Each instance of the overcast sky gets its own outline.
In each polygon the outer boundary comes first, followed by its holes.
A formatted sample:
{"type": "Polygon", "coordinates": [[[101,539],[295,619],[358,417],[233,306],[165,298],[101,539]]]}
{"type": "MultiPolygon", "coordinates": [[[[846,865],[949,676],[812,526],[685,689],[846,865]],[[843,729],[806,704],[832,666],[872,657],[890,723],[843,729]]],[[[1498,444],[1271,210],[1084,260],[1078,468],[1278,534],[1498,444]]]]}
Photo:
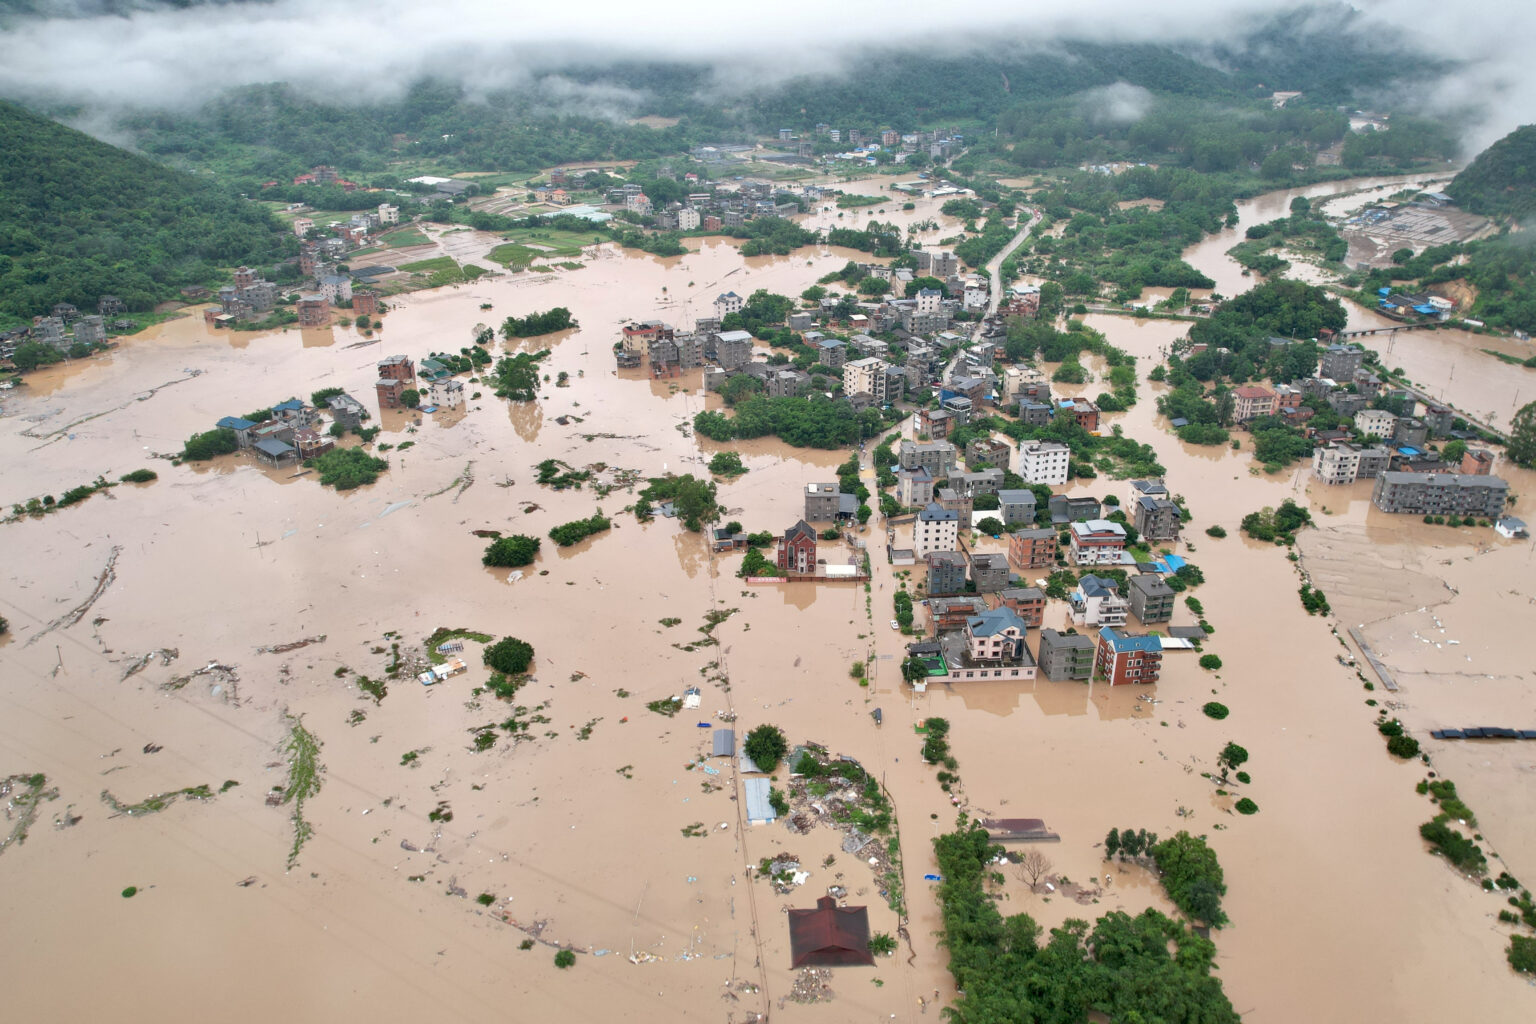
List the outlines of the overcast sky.
{"type": "MultiPolygon", "coordinates": [[[[1110,41],[1213,41],[1287,5],[1271,0],[1170,0],[1152,5],[1140,0],[976,0],[951,8],[905,0],[731,4],[686,0],[651,6],[600,0],[566,6],[485,0],[304,0],[169,7],[150,0],[115,0],[128,16],[96,14],[113,0],[31,0],[56,16],[13,19],[0,37],[0,94],[27,99],[54,99],[106,108],[125,105],[171,107],[197,104],[226,87],[284,80],[333,101],[391,99],[422,74],[451,78],[483,91],[514,85],[578,58],[684,59],[711,63],[722,95],[760,87],[799,73],[838,74],[849,55],[875,48],[917,47],[959,51],[1006,40],[1043,49],[1064,38],[1110,41]]],[[[1536,35],[1536,4],[1476,0],[1453,10],[1427,0],[1358,0],[1367,13],[1411,30],[1410,34],[1445,55],[1470,61],[1468,71],[1442,86],[1432,98],[1440,104],[1482,103],[1489,109],[1472,134],[1483,143],[1536,116],[1536,94],[1526,52],[1536,35]],[[1467,8],[1490,7],[1485,20],[1467,8]]],[[[644,98],[564,78],[544,86],[550,102],[618,115],[643,112],[644,98]]]]}

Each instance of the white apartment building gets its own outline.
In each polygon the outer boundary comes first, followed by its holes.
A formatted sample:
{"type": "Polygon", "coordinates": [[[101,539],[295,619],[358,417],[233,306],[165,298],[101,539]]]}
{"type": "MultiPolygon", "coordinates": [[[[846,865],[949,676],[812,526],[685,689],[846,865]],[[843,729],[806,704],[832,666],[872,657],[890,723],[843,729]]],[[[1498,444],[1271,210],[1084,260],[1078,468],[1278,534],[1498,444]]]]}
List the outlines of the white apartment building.
{"type": "Polygon", "coordinates": [[[932,502],[919,513],[913,527],[913,552],[919,560],[933,551],[956,551],[958,544],[958,513],[932,502]]]}
{"type": "Polygon", "coordinates": [[[1389,410],[1365,409],[1355,414],[1354,425],[1363,436],[1380,438],[1391,437],[1395,431],[1398,417],[1389,410]]]}
{"type": "Polygon", "coordinates": [[[874,357],[870,357],[845,363],[843,367],[843,388],[846,395],[866,393],[873,397],[875,404],[883,404],[886,400],[886,372],[890,367],[885,361],[874,357]]]}
{"type": "Polygon", "coordinates": [[[1068,478],[1070,451],[1068,446],[1058,442],[1037,441],[1024,443],[1020,449],[1020,474],[1026,482],[1052,486],[1065,484],[1068,478]]]}

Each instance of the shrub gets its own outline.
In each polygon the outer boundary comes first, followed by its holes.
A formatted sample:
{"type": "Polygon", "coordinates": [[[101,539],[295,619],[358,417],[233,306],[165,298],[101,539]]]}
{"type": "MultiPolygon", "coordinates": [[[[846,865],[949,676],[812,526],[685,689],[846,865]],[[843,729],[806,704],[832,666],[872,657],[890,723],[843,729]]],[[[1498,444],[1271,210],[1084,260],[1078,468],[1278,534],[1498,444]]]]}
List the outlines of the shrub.
{"type": "Polygon", "coordinates": [[[1240,784],[1249,784],[1251,781],[1251,776],[1246,771],[1239,771],[1235,773],[1235,777],[1240,784]]]}
{"type": "Polygon", "coordinates": [[[1252,815],[1258,811],[1258,805],[1250,799],[1245,797],[1237,801],[1235,808],[1240,814],[1247,815],[1252,815]]]}
{"type": "Polygon", "coordinates": [[[387,460],[370,455],[359,448],[332,449],[313,460],[313,466],[320,474],[320,483],[324,486],[332,486],[339,491],[346,490],[373,483],[377,478],[379,473],[388,467],[387,460]]]}
{"type": "Polygon", "coordinates": [[[531,645],[514,637],[508,636],[484,649],[483,663],[495,671],[510,675],[515,675],[525,672],[533,659],[534,651],[531,645]]]}
{"type": "Polygon", "coordinates": [[[788,750],[787,741],[781,729],[769,724],[763,724],[748,732],[743,748],[745,753],[762,772],[772,772],[788,750]]]}
{"type": "Polygon", "coordinates": [[[121,481],[133,483],[147,483],[156,480],[159,476],[152,470],[142,468],[120,476],[121,481]]]}
{"type": "Polygon", "coordinates": [[[529,564],[533,561],[541,543],[538,538],[525,535],[511,535],[498,538],[488,546],[482,557],[482,564],[488,567],[517,567],[529,564]]]}
{"type": "Polygon", "coordinates": [[[1536,973],[1536,938],[1521,936],[1511,936],[1507,957],[1510,966],[1517,972],[1527,974],[1536,973]]]}
{"type": "Polygon", "coordinates": [[[1486,857],[1475,843],[1447,825],[1437,818],[1420,826],[1421,837],[1433,845],[1438,852],[1458,868],[1480,875],[1486,870],[1486,857]]]}
{"type": "Polygon", "coordinates": [[[206,461],[221,455],[231,453],[237,450],[238,446],[235,431],[225,428],[217,429],[194,435],[185,443],[181,458],[185,461],[206,461]]]}
{"type": "Polygon", "coordinates": [[[1216,720],[1222,720],[1229,716],[1229,709],[1224,704],[1214,701],[1206,703],[1203,707],[1204,713],[1209,717],[1216,720]]]}
{"type": "Polygon", "coordinates": [[[482,893],[476,898],[476,902],[483,906],[490,906],[495,903],[496,898],[493,894],[487,893],[482,893]]]}
{"type": "Polygon", "coordinates": [[[743,464],[740,454],[733,451],[722,451],[715,454],[708,465],[711,473],[724,476],[733,476],[747,472],[747,468],[743,464]]]}
{"type": "Polygon", "coordinates": [[[1222,662],[1219,656],[1212,654],[1203,654],[1199,660],[1199,664],[1202,669],[1211,670],[1216,670],[1222,668],[1222,662]]]}
{"type": "Polygon", "coordinates": [[[1389,738],[1387,744],[1387,751],[1394,756],[1405,759],[1411,758],[1418,755],[1420,747],[1417,740],[1407,735],[1397,735],[1389,738]]]}
{"type": "Polygon", "coordinates": [[[1218,539],[1223,538],[1228,534],[1224,528],[1218,525],[1214,525],[1207,528],[1205,532],[1208,536],[1218,539]]]}
{"type": "Polygon", "coordinates": [[[896,939],[888,933],[877,933],[868,940],[868,948],[871,954],[877,956],[889,956],[895,952],[898,945],[896,939]]]}
{"type": "Polygon", "coordinates": [[[567,949],[558,951],[555,955],[554,960],[555,966],[560,969],[566,969],[572,967],[576,961],[575,955],[573,951],[567,949]]]}
{"type": "Polygon", "coordinates": [[[562,547],[571,546],[591,535],[608,530],[612,522],[599,512],[588,518],[576,520],[553,528],[549,533],[550,538],[562,547]]]}

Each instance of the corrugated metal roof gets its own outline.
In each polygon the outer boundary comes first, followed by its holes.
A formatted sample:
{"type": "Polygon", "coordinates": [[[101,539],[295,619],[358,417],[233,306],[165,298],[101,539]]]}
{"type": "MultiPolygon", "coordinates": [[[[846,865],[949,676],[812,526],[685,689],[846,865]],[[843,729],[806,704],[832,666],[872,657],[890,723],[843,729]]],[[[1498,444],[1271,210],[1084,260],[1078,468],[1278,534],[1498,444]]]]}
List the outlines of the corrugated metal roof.
{"type": "Polygon", "coordinates": [[[776,814],[769,800],[770,782],[767,778],[746,779],[743,783],[748,821],[753,823],[762,822],[770,823],[776,819],[776,814]]]}
{"type": "Polygon", "coordinates": [[[729,757],[734,756],[735,748],[735,735],[733,729],[716,729],[713,734],[713,742],[712,755],[729,757]]]}

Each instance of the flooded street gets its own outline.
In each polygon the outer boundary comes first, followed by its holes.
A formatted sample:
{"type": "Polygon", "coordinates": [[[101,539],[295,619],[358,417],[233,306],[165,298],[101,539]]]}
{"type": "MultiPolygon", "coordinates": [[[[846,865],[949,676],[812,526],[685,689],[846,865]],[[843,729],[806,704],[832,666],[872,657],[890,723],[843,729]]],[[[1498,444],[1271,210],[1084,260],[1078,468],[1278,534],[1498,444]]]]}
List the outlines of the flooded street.
{"type": "MultiPolygon", "coordinates": [[[[948,717],[965,814],[1042,818],[1063,840],[1045,850],[1059,875],[1110,881],[1090,905],[1035,894],[1009,874],[1003,912],[1029,911],[1043,925],[1167,903],[1145,870],[1106,867],[1098,845],[1111,827],[1206,832],[1225,866],[1232,924],[1215,935],[1225,990],[1246,1020],[1527,1019],[1489,897],[1425,852],[1415,830],[1431,808],[1412,788],[1424,769],[1387,757],[1360,684],[1326,621],[1305,614],[1285,551],[1240,536],[1241,516],[1289,497],[1309,502],[1322,528],[1305,536],[1303,566],[1402,677],[1403,719],[1486,819],[1485,832],[1516,874],[1536,874],[1527,754],[1428,742],[1427,728],[1485,718],[1536,728],[1524,664],[1500,633],[1532,621],[1530,546],[1456,531],[1374,511],[1366,492],[1313,485],[1309,472],[1263,475],[1246,451],[1183,445],[1167,432],[1145,378],[1134,410],[1105,418],[1154,448],[1195,515],[1177,552],[1199,564],[1218,673],[1172,651],[1153,690],[1038,681],[909,692],[899,680],[903,638],[886,625],[897,580],[871,523],[872,584],[748,586],[734,576],[740,555],[718,556],[675,520],[621,514],[635,495],[538,487],[538,462],[702,475],[714,451],[738,450],[751,471],[718,489],[729,519],[779,535],[801,516],[804,483],[829,480],[847,453],[794,449],[769,439],[721,445],[691,436],[692,415],[716,404],[695,373],[667,380],[615,369],[611,348],[624,322],[654,316],[686,327],[725,289],[795,294],[857,253],[809,248],[787,257],[746,258],[714,238],[679,258],[598,249],[579,271],[500,277],[401,298],[372,339],[343,328],[238,336],[204,330],[200,315],[165,323],[96,360],[41,371],[5,399],[0,446],[6,504],[149,466],[159,481],[116,487],[40,518],[2,525],[10,637],[0,643],[0,745],[5,773],[45,773],[59,798],[44,804],[26,842],[0,851],[10,949],[0,974],[18,1019],[180,1019],[218,1001],[234,1020],[327,1020],[365,1012],[454,1020],[493,1014],[739,1020],[751,1011],[822,1020],[921,1020],[953,996],[931,883],[931,840],[958,812],[920,757],[922,718],[948,717]],[[568,305],[581,328],[497,348],[552,349],[537,402],[504,403],[484,385],[463,414],[383,414],[389,469],[374,484],[343,494],[241,455],[176,468],[159,458],[224,416],[339,385],[373,409],[377,360],[467,346],[474,324],[568,305]],[[896,958],[834,973],[834,1005],[779,1007],[794,981],[783,914],[842,884],[877,932],[899,933],[873,870],[830,830],[747,825],[733,766],[704,758],[721,715],[855,758],[890,792],[900,827],[908,933],[896,958]],[[520,636],[535,646],[534,678],[508,703],[470,692],[487,681],[476,643],[465,643],[469,672],[428,688],[402,675],[378,700],[357,687],[441,626],[520,636]],[[303,809],[315,832],[289,871],[292,805],[268,806],[270,787],[285,785],[286,712],[322,742],[323,786],[303,809]],[[1229,739],[1248,747],[1257,815],[1240,818],[1202,775],[1229,739]],[[481,529],[545,536],[538,560],[518,574],[481,567],[481,529]],[[747,868],[791,853],[811,875],[792,895],[777,895],[747,868]],[[561,550],[547,531],[601,508],[615,529],[561,550]],[[108,807],[205,783],[217,794],[130,817],[108,807]],[[1420,606],[1463,642],[1427,657],[1420,606]],[[512,717],[527,730],[476,753],[474,732],[512,717]],[[702,703],[668,718],[646,707],[694,685],[702,703]],[[79,956],[110,952],[98,985],[79,985],[79,956]],[[581,952],[570,972],[551,967],[555,944],[581,952]],[[1199,710],[1214,698],[1232,709],[1220,723],[1199,710]],[[1464,655],[1491,680],[1457,676],[1464,655]],[[848,669],[873,657],[867,688],[848,669]]],[[[1150,367],[1186,324],[1095,315],[1088,321],[1150,367]]],[[[846,211],[842,222],[941,220],[934,200],[846,211]]],[[[1196,246],[1198,265],[1227,293],[1225,240],[1196,246]]],[[[1520,516],[1536,522],[1536,476],[1511,472],[1520,516]]],[[[1284,214],[1288,193],[1255,200],[1239,228],[1284,214]]],[[[1126,483],[1099,478],[1083,491],[1125,497],[1126,483]]],[[[856,557],[844,544],[823,542],[828,562],[856,557]]]]}

